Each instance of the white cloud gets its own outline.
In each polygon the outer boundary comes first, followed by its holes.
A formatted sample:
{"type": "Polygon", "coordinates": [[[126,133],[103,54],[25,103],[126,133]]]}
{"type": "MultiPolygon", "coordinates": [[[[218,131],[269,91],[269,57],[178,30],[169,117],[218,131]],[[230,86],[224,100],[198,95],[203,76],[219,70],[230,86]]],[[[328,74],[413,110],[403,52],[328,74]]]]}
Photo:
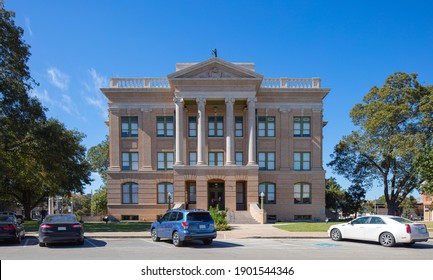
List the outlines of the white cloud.
{"type": "Polygon", "coordinates": [[[88,72],[90,76],[91,80],[91,84],[84,83],[84,86],[88,94],[85,99],[89,105],[95,106],[98,110],[102,118],[105,119],[107,118],[107,111],[108,107],[107,105],[107,101],[100,90],[101,87],[106,87],[108,83],[108,79],[101,75],[97,73],[97,72],[94,68],[90,68],[88,72]]]}
{"type": "Polygon", "coordinates": [[[30,24],[30,19],[27,17],[25,17],[25,25],[28,31],[30,36],[31,36],[32,38],[33,34],[30,24]]]}
{"type": "Polygon", "coordinates": [[[59,69],[55,68],[50,68],[46,70],[49,78],[50,83],[54,85],[56,87],[62,90],[66,90],[68,88],[69,82],[69,76],[61,72],[59,69]]]}
{"type": "Polygon", "coordinates": [[[31,94],[35,97],[39,99],[39,101],[48,107],[53,107],[58,108],[67,113],[81,120],[85,121],[85,118],[82,117],[77,107],[70,96],[66,94],[62,94],[58,101],[57,100],[51,97],[46,89],[42,89],[40,92],[38,89],[34,89],[31,94]]]}

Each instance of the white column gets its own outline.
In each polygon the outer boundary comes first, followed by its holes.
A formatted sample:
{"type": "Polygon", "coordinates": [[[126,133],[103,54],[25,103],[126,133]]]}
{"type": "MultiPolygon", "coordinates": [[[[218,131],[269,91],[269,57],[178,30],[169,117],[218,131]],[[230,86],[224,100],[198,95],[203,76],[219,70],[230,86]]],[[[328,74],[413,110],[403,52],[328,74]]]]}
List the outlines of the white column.
{"type": "Polygon", "coordinates": [[[205,124],[205,109],[206,99],[202,97],[196,99],[198,106],[197,127],[198,125],[197,138],[197,165],[206,165],[205,160],[204,162],[205,156],[205,124]]]}
{"type": "Polygon", "coordinates": [[[183,165],[183,134],[183,99],[178,97],[175,97],[173,101],[175,102],[176,125],[175,154],[175,165],[183,165]]]}
{"type": "Polygon", "coordinates": [[[247,101],[248,105],[248,133],[249,137],[248,144],[248,165],[257,165],[256,160],[256,107],[256,103],[257,99],[253,97],[249,97],[247,101]]]}
{"type": "Polygon", "coordinates": [[[235,165],[234,156],[234,112],[233,105],[234,107],[235,98],[227,98],[225,99],[226,107],[226,161],[225,165],[235,165]]]}

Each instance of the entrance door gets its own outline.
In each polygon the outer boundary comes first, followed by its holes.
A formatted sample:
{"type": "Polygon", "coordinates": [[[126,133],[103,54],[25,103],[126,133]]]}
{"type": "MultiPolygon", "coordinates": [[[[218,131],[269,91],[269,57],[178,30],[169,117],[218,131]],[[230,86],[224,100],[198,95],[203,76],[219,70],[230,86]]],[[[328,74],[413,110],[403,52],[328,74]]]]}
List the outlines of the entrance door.
{"type": "Polygon", "coordinates": [[[224,183],[222,182],[209,182],[208,185],[208,200],[209,206],[215,207],[218,205],[220,210],[224,210],[225,209],[224,192],[224,183]]]}
{"type": "Polygon", "coordinates": [[[244,182],[237,182],[236,185],[236,210],[240,211],[243,210],[247,210],[246,195],[246,183],[244,182]]]}

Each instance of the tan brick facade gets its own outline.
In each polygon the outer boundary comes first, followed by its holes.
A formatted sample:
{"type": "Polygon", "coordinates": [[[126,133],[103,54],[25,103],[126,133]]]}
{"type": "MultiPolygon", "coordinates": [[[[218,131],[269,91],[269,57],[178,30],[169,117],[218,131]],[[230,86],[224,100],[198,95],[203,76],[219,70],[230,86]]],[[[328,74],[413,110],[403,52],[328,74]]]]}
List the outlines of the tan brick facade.
{"type": "Polygon", "coordinates": [[[206,209],[214,203],[231,211],[252,211],[260,205],[259,190],[263,191],[267,218],[283,221],[300,220],[325,220],[325,173],[322,164],[323,99],[330,90],[320,87],[320,79],[291,79],[287,78],[267,79],[254,71],[254,63],[231,63],[215,57],[202,62],[178,64],[175,72],[162,79],[127,79],[113,78],[109,88],[101,88],[109,103],[110,168],[108,172],[108,213],[118,219],[152,220],[168,208],[169,193],[171,206],[206,209]]]}

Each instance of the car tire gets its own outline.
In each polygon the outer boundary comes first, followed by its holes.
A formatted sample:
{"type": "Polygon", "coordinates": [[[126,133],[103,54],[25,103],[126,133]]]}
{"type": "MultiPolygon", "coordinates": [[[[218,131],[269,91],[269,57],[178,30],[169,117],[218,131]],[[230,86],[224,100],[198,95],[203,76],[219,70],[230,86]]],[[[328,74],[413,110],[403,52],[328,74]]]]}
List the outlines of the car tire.
{"type": "Polygon", "coordinates": [[[342,239],[342,235],[340,230],[335,228],[331,230],[330,235],[331,239],[335,241],[341,241],[342,239]]]}
{"type": "Polygon", "coordinates": [[[22,237],[20,233],[15,237],[14,243],[19,244],[21,243],[22,237]]]}
{"type": "Polygon", "coordinates": [[[175,247],[179,247],[182,246],[183,242],[180,240],[180,236],[178,232],[176,231],[175,231],[172,236],[172,240],[173,244],[175,247]]]}
{"type": "Polygon", "coordinates": [[[211,245],[213,241],[213,239],[204,239],[203,241],[204,245],[211,245]]]}
{"type": "Polygon", "coordinates": [[[395,237],[389,232],[385,232],[381,234],[379,238],[379,241],[381,245],[387,247],[391,247],[395,246],[396,242],[395,241],[395,237]]]}
{"type": "Polygon", "coordinates": [[[156,242],[160,241],[160,239],[157,235],[157,231],[156,228],[153,228],[151,231],[151,233],[152,241],[156,242]]]}
{"type": "Polygon", "coordinates": [[[46,244],[43,242],[39,242],[39,246],[42,247],[46,247],[46,244]]]}

